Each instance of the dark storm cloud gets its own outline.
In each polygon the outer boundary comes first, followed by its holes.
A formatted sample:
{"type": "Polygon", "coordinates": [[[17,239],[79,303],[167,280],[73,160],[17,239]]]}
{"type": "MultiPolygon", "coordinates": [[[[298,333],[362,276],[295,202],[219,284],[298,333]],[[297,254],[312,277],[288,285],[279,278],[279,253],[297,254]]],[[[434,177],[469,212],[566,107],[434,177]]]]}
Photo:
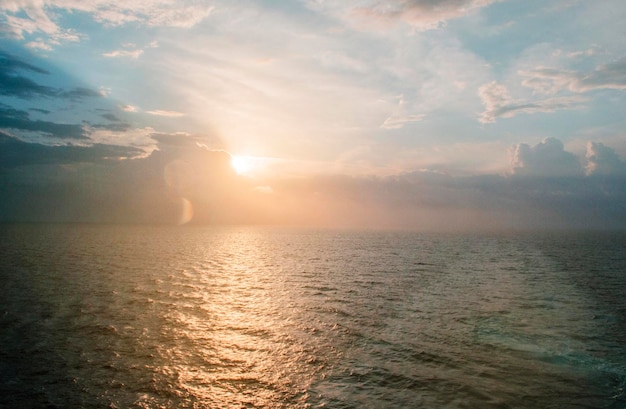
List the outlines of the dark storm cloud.
{"type": "Polygon", "coordinates": [[[49,121],[35,120],[30,120],[28,112],[14,109],[3,104],[0,104],[0,129],[11,129],[25,131],[38,132],[47,137],[57,138],[78,139],[87,139],[88,135],[81,125],[75,124],[62,124],[49,121]]]}

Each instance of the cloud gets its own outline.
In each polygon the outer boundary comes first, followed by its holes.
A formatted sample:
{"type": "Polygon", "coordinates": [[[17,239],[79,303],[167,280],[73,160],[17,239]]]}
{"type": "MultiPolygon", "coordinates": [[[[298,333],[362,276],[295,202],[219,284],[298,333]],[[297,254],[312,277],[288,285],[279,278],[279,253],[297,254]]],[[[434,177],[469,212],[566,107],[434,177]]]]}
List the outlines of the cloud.
{"type": "Polygon", "coordinates": [[[180,117],[185,116],[185,114],[180,112],[175,111],[159,110],[153,110],[149,111],[146,111],[146,113],[151,114],[149,115],[168,117],[180,117]]]}
{"type": "Polygon", "coordinates": [[[385,120],[381,127],[385,129],[398,129],[402,128],[407,124],[414,122],[418,122],[424,119],[425,115],[421,114],[407,114],[406,104],[403,96],[400,96],[398,104],[392,115],[385,119],[385,120]]]}
{"type": "Polygon", "coordinates": [[[49,75],[48,71],[25,62],[9,54],[0,51],[0,95],[15,96],[23,98],[30,98],[38,96],[52,97],[58,95],[58,90],[54,88],[38,84],[31,79],[21,75],[18,73],[24,71],[38,74],[49,75]]]}
{"type": "Polygon", "coordinates": [[[496,122],[497,118],[510,118],[523,113],[536,113],[541,112],[545,113],[557,111],[558,110],[578,108],[585,99],[577,96],[552,97],[530,101],[518,100],[512,98],[509,94],[505,86],[494,81],[480,87],[478,93],[485,107],[485,111],[480,114],[479,121],[482,123],[492,123],[496,122]]]}
{"type": "Polygon", "coordinates": [[[115,132],[125,132],[131,130],[131,125],[128,123],[122,120],[112,113],[105,113],[100,115],[100,116],[108,121],[108,122],[104,124],[100,123],[96,124],[91,124],[90,122],[90,127],[94,129],[103,129],[115,132]]]}
{"type": "Polygon", "coordinates": [[[119,108],[124,111],[127,112],[138,112],[138,108],[132,105],[121,105],[119,108]]]}
{"type": "MultiPolygon", "coordinates": [[[[0,216],[3,220],[179,223],[182,215],[193,214],[192,223],[260,223],[456,231],[476,229],[626,227],[626,216],[622,210],[626,205],[626,179],[624,175],[611,179],[588,178],[581,172],[571,175],[573,155],[565,151],[558,140],[548,139],[535,146],[519,144],[518,167],[526,170],[526,177],[493,175],[457,176],[424,170],[383,177],[370,177],[318,175],[294,178],[277,176],[253,181],[237,176],[230,166],[230,156],[227,152],[212,150],[199,146],[200,138],[185,134],[152,134],[159,147],[147,155],[140,155],[142,149],[99,144],[90,147],[72,146],[50,146],[26,143],[0,132],[0,195],[0,216]],[[555,168],[547,168],[546,161],[561,163],[555,168]]],[[[603,148],[593,145],[596,154],[603,148]]]]}
{"type": "Polygon", "coordinates": [[[31,111],[38,112],[44,114],[49,114],[51,111],[45,109],[37,108],[30,108],[31,111]]]}
{"type": "Polygon", "coordinates": [[[40,96],[49,97],[54,97],[58,95],[58,90],[54,88],[37,84],[35,81],[25,77],[17,75],[12,75],[8,72],[4,71],[0,73],[0,95],[10,96],[14,96],[22,98],[31,98],[40,96]]]}
{"type": "Polygon", "coordinates": [[[12,36],[19,39],[24,39],[26,34],[31,35],[36,33],[47,37],[38,39],[36,43],[32,43],[33,47],[47,50],[63,41],[78,41],[81,37],[76,32],[61,28],[57,22],[62,20],[64,13],[84,12],[90,14],[94,20],[105,25],[114,26],[133,23],[156,27],[168,27],[187,28],[192,27],[200,22],[210,15],[214,7],[204,3],[190,0],[175,2],[164,0],[127,1],[107,0],[82,1],[52,0],[48,1],[23,2],[19,1],[6,1],[0,3],[0,18],[4,18],[3,31],[12,36]]]}
{"type": "Polygon", "coordinates": [[[87,129],[89,133],[89,138],[92,143],[103,145],[117,145],[140,149],[140,154],[136,155],[144,157],[148,155],[157,148],[157,140],[155,135],[158,135],[154,129],[150,127],[138,128],[134,128],[122,121],[103,124],[88,125],[87,129]]]}
{"type": "Polygon", "coordinates": [[[560,140],[551,137],[545,139],[540,143],[532,147],[527,144],[522,143],[515,146],[512,152],[512,170],[515,175],[547,177],[556,177],[579,176],[583,174],[583,170],[577,157],[573,154],[564,150],[563,144],[560,140]]]}
{"type": "Polygon", "coordinates": [[[491,123],[496,122],[497,118],[509,118],[521,113],[553,112],[557,110],[572,109],[580,107],[582,103],[588,101],[580,96],[568,94],[566,92],[578,94],[601,89],[626,90],[626,57],[607,64],[600,65],[591,71],[583,72],[570,71],[556,68],[543,67],[530,70],[523,70],[518,73],[523,77],[522,85],[532,89],[536,94],[547,96],[542,98],[535,96],[528,100],[515,99],[510,96],[505,86],[494,81],[480,87],[478,93],[482,100],[485,108],[479,119],[483,123],[491,123]]]}
{"type": "Polygon", "coordinates": [[[0,103],[0,129],[23,140],[37,141],[45,143],[58,143],[60,139],[88,141],[94,136],[101,137],[105,131],[118,133],[115,138],[120,145],[130,145],[120,132],[131,132],[131,124],[121,120],[113,115],[108,107],[103,91],[81,86],[76,86],[69,88],[61,88],[43,85],[24,75],[35,75],[47,81],[55,81],[58,77],[58,73],[53,74],[35,64],[28,63],[8,53],[0,52],[0,95],[19,98],[37,104],[35,108],[25,109],[21,102],[14,102],[12,106],[0,103]],[[98,117],[93,115],[102,110],[109,112],[98,117]],[[55,142],[45,140],[51,138],[56,139],[55,142]],[[80,106],[74,103],[81,101],[80,106]],[[47,116],[42,118],[42,114],[47,116]]]}
{"type": "Polygon", "coordinates": [[[0,134],[0,191],[0,219],[9,220],[179,223],[182,210],[199,222],[228,222],[236,220],[245,221],[256,212],[251,200],[252,188],[244,179],[238,179],[230,165],[230,155],[223,151],[211,150],[198,146],[196,137],[181,135],[155,135],[159,147],[146,156],[140,148],[98,144],[87,147],[71,145],[49,146],[22,142],[5,134],[0,134]]]}
{"type": "Polygon", "coordinates": [[[64,98],[75,100],[79,100],[83,98],[98,98],[104,96],[102,91],[98,91],[91,89],[83,87],[76,87],[70,90],[62,91],[58,92],[57,96],[64,98]]]}
{"type": "Polygon", "coordinates": [[[13,96],[28,99],[39,97],[64,98],[75,100],[81,99],[87,97],[102,97],[101,92],[83,87],[77,87],[67,90],[41,85],[29,78],[21,75],[18,73],[24,71],[38,74],[49,75],[48,71],[23,61],[6,53],[0,52],[0,95],[13,96]]]}
{"type": "Polygon", "coordinates": [[[3,71],[7,72],[14,73],[20,70],[31,71],[40,74],[48,74],[50,73],[46,70],[31,64],[22,61],[7,53],[0,51],[0,67],[3,71]]]}
{"type": "Polygon", "coordinates": [[[593,71],[583,72],[569,71],[560,69],[543,67],[532,70],[520,71],[520,75],[527,77],[523,80],[522,84],[540,93],[554,93],[564,90],[579,93],[602,89],[626,90],[626,57],[597,67],[593,71]]]}
{"type": "Polygon", "coordinates": [[[137,58],[142,54],[143,54],[143,50],[141,49],[135,49],[133,50],[116,50],[101,54],[105,57],[111,58],[124,57],[128,57],[136,59],[137,58]]]}
{"type": "Polygon", "coordinates": [[[46,43],[43,39],[38,39],[37,44],[37,48],[50,48],[50,44],[57,45],[61,41],[78,41],[79,37],[74,31],[60,28],[53,20],[49,14],[48,9],[48,5],[42,1],[25,2],[17,1],[5,1],[0,4],[0,19],[4,18],[5,22],[0,30],[5,33],[17,39],[24,39],[25,34],[41,33],[48,36],[46,43]]]}
{"type": "Polygon", "coordinates": [[[25,44],[26,47],[31,49],[47,51],[51,51],[53,47],[49,44],[40,39],[36,40],[38,41],[31,41],[25,44]]]}
{"type": "Polygon", "coordinates": [[[380,25],[389,25],[404,22],[421,31],[438,28],[444,24],[449,20],[455,19],[466,15],[475,9],[488,6],[498,0],[388,0],[384,1],[379,1],[371,5],[363,7],[355,8],[352,12],[354,16],[372,21],[380,25]]]}
{"type": "Polygon", "coordinates": [[[124,48],[119,50],[114,50],[110,52],[104,53],[102,55],[108,58],[114,58],[127,57],[136,59],[143,54],[146,48],[158,48],[158,41],[153,41],[144,48],[139,48],[134,44],[131,43],[127,44],[123,44],[124,48]]]}
{"type": "Polygon", "coordinates": [[[308,223],[328,226],[412,229],[444,231],[506,229],[599,228],[626,228],[626,214],[621,210],[626,203],[626,178],[611,179],[603,182],[580,175],[546,177],[534,175],[524,177],[495,175],[455,176],[425,170],[386,177],[317,176],[306,179],[271,181],[275,197],[281,200],[280,213],[289,219],[301,222],[308,219],[308,223]]]}
{"type": "Polygon", "coordinates": [[[0,129],[11,130],[31,131],[45,137],[68,139],[87,139],[87,134],[85,130],[81,125],[73,124],[65,124],[39,120],[30,120],[28,112],[14,109],[0,103],[0,129]]]}
{"type": "Polygon", "coordinates": [[[139,149],[134,147],[100,144],[95,144],[91,146],[61,145],[52,146],[35,143],[24,142],[5,133],[0,130],[0,169],[6,171],[13,168],[36,165],[51,165],[49,164],[61,165],[86,162],[97,163],[108,160],[126,157],[134,157],[141,153],[139,149]]]}
{"type": "Polygon", "coordinates": [[[426,115],[403,115],[405,116],[397,115],[392,115],[385,120],[381,127],[385,129],[399,129],[410,123],[422,121],[426,115]]]}
{"type": "Polygon", "coordinates": [[[586,158],[588,162],[586,168],[586,173],[589,175],[626,175],[626,162],[622,161],[617,154],[614,149],[610,148],[599,142],[587,142],[586,158]]]}

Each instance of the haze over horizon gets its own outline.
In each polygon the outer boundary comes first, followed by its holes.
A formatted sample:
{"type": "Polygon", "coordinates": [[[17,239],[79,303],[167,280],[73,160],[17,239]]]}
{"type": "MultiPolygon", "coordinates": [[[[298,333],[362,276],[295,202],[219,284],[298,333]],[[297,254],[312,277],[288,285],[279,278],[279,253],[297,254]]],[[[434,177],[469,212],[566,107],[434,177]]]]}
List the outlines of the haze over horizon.
{"type": "Polygon", "coordinates": [[[626,229],[626,3],[616,0],[602,2],[491,0],[220,1],[17,0],[0,2],[0,221],[171,223],[237,223],[440,230],[567,228],[626,229]]]}

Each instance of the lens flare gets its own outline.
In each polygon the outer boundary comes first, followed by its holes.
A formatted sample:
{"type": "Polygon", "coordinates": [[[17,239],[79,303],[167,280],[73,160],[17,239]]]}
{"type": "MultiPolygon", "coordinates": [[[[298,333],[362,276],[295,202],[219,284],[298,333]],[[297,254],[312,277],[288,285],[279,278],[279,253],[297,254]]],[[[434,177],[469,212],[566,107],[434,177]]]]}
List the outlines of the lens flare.
{"type": "Polygon", "coordinates": [[[194,214],[193,207],[192,203],[188,199],[184,198],[180,198],[180,213],[179,217],[178,224],[181,225],[188,223],[192,219],[194,214]]]}

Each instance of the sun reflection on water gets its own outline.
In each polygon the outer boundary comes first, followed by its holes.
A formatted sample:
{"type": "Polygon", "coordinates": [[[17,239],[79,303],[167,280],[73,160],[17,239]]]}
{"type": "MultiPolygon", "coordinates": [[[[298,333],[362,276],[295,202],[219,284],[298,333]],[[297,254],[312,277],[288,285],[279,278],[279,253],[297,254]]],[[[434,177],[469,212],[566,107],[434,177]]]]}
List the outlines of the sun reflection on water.
{"type": "Polygon", "coordinates": [[[296,317],[299,312],[288,298],[296,294],[283,288],[285,278],[280,276],[281,270],[261,270],[259,266],[271,264],[272,253],[260,235],[251,231],[246,234],[237,233],[218,241],[206,241],[203,260],[194,260],[184,280],[172,277],[170,295],[174,300],[175,310],[167,309],[166,316],[169,325],[164,330],[169,347],[161,352],[168,363],[161,369],[166,372],[175,367],[177,390],[187,391],[189,398],[218,406],[224,402],[235,402],[256,407],[304,407],[307,397],[306,390],[322,368],[310,363],[314,362],[315,348],[305,348],[306,342],[295,342],[300,330],[293,324],[302,320],[296,317]]]}

